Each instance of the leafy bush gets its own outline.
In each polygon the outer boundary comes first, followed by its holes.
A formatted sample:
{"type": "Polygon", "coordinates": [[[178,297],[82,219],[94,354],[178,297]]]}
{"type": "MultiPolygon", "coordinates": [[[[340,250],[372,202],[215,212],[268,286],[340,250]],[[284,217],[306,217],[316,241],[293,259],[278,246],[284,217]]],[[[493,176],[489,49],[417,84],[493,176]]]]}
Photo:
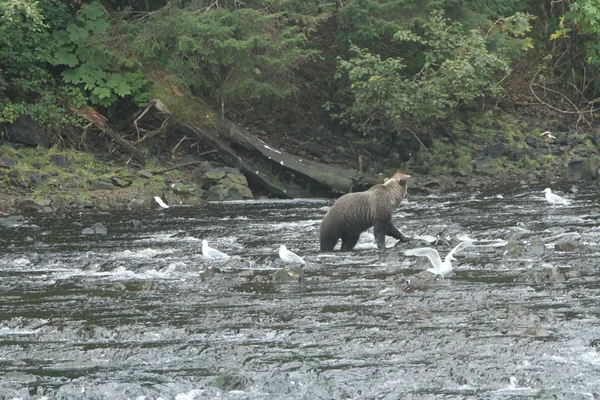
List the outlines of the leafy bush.
{"type": "MultiPolygon", "coordinates": [[[[487,49],[485,36],[477,30],[466,31],[460,23],[444,18],[441,12],[434,10],[427,19],[420,19],[411,31],[399,29],[394,36],[397,41],[417,44],[422,51],[423,61],[420,70],[415,74],[407,73],[403,59],[399,57],[384,58],[356,46],[351,46],[355,56],[347,60],[339,59],[340,66],[337,77],[347,76],[350,82],[349,92],[355,101],[349,106],[343,107],[336,117],[354,123],[356,127],[365,132],[373,122],[395,130],[408,123],[420,124],[427,120],[443,118],[457,106],[473,104],[481,98],[497,96],[501,91],[500,78],[510,72],[509,64],[510,59],[499,52],[494,53],[487,49]]],[[[333,109],[334,105],[328,103],[327,108],[333,109]]]]}
{"type": "Polygon", "coordinates": [[[65,2],[53,0],[0,0],[0,89],[0,122],[14,122],[20,115],[26,115],[50,128],[58,129],[65,124],[76,122],[67,109],[69,105],[78,106],[88,103],[109,107],[119,98],[131,95],[140,103],[147,101],[143,88],[146,82],[137,65],[111,51],[105,44],[111,24],[103,8],[95,1],[81,7],[74,15],[65,2]]]}

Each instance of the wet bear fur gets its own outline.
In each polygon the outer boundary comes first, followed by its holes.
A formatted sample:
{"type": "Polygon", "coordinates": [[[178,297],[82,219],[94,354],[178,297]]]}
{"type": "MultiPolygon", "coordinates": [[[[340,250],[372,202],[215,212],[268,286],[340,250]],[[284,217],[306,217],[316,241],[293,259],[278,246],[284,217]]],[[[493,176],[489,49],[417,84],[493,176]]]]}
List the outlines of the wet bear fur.
{"type": "Polygon", "coordinates": [[[337,200],[324,217],[320,227],[320,251],[332,251],[339,239],[342,239],[341,251],[351,251],[355,246],[361,233],[373,226],[376,243],[379,249],[385,249],[385,235],[391,236],[404,242],[410,240],[394,227],[391,221],[393,213],[407,195],[407,182],[410,176],[398,172],[383,184],[378,184],[363,192],[345,194],[337,200]]]}

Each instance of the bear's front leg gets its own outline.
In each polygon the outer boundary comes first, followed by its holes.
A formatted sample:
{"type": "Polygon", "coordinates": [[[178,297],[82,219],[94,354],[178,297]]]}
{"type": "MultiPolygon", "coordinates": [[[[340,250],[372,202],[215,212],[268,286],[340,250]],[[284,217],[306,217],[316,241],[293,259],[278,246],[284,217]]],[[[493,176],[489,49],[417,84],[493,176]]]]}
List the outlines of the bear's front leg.
{"type": "Polygon", "coordinates": [[[390,220],[387,225],[387,228],[386,235],[391,236],[401,241],[402,242],[407,242],[411,240],[412,238],[406,236],[394,226],[390,220]]]}

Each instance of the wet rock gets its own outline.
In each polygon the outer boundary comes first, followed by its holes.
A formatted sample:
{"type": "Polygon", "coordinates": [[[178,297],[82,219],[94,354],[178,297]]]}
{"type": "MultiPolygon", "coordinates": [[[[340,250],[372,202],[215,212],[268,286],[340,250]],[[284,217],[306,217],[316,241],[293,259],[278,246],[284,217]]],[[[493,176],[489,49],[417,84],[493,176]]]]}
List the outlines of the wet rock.
{"type": "Polygon", "coordinates": [[[10,215],[12,216],[2,217],[0,219],[0,226],[7,227],[20,225],[21,223],[25,221],[25,218],[21,215],[10,215]]]}
{"type": "Polygon", "coordinates": [[[205,279],[211,278],[218,274],[222,274],[222,270],[216,267],[211,266],[207,266],[204,271],[200,274],[200,278],[204,280],[205,279]]]}
{"type": "Polygon", "coordinates": [[[566,241],[562,241],[555,243],[555,251],[566,252],[572,252],[579,246],[577,242],[576,241],[568,240],[564,240],[566,241]]]}
{"type": "Polygon", "coordinates": [[[585,180],[595,180],[599,177],[600,173],[600,156],[593,156],[587,158],[583,163],[581,170],[581,178],[585,180]]]}
{"type": "Polygon", "coordinates": [[[90,340],[107,339],[112,336],[110,332],[104,328],[99,326],[90,324],[83,326],[77,330],[77,336],[83,340],[87,341],[90,340]]]}
{"type": "Polygon", "coordinates": [[[24,177],[17,171],[12,170],[8,172],[8,176],[9,180],[11,186],[18,187],[29,188],[29,184],[25,181],[24,177]]]}
{"type": "Polygon", "coordinates": [[[522,333],[521,332],[521,336],[530,337],[545,337],[550,336],[550,332],[544,328],[540,325],[536,325],[527,329],[522,333]]]}
{"type": "Polygon", "coordinates": [[[55,154],[50,157],[50,161],[56,165],[62,168],[65,168],[71,165],[71,161],[67,158],[64,156],[55,154]]]}
{"type": "Polygon", "coordinates": [[[199,189],[197,184],[190,184],[186,185],[181,182],[177,182],[173,184],[172,183],[171,188],[175,194],[182,195],[186,195],[193,194],[199,189]]]}
{"type": "Polygon", "coordinates": [[[578,254],[590,254],[598,251],[597,246],[592,246],[585,244],[572,240],[566,240],[555,243],[555,251],[566,252],[570,252],[578,254]]]}
{"type": "Polygon", "coordinates": [[[43,199],[39,200],[26,200],[22,202],[18,205],[18,209],[26,213],[47,213],[57,211],[52,207],[50,206],[51,200],[49,199],[43,199]]]}
{"type": "Polygon", "coordinates": [[[525,140],[525,141],[530,147],[537,148],[539,147],[540,141],[535,137],[528,136],[525,140]]]}
{"type": "Polygon", "coordinates": [[[50,147],[51,142],[50,135],[42,126],[30,118],[28,117],[21,117],[9,126],[8,135],[12,142],[36,146],[40,145],[46,147],[50,147]]]}
{"type": "Polygon", "coordinates": [[[487,156],[495,158],[507,155],[510,150],[508,146],[506,144],[500,143],[496,143],[490,146],[489,146],[484,149],[484,154],[487,156]]]}
{"type": "Polygon", "coordinates": [[[116,186],[122,188],[128,187],[133,183],[131,182],[133,181],[124,179],[117,177],[111,177],[111,182],[116,186]]]}
{"type": "Polygon", "coordinates": [[[132,210],[145,209],[156,206],[158,207],[153,197],[153,196],[145,194],[146,195],[141,195],[137,197],[132,198],[127,205],[127,208],[132,210]]]}
{"type": "Polygon", "coordinates": [[[32,183],[33,182],[35,184],[43,184],[45,183],[45,179],[41,176],[36,174],[34,174],[29,177],[32,183]]]}
{"type": "Polygon", "coordinates": [[[193,182],[200,183],[202,182],[204,175],[207,171],[213,170],[215,167],[209,161],[205,161],[195,168],[194,169],[191,173],[190,178],[193,182]]]}
{"type": "Polygon", "coordinates": [[[546,247],[544,242],[540,239],[533,239],[528,245],[525,249],[525,254],[536,257],[544,255],[546,251],[546,247]]]}
{"type": "Polygon", "coordinates": [[[504,247],[504,251],[503,253],[504,257],[509,258],[517,258],[522,256],[523,255],[524,247],[523,243],[519,241],[509,241],[504,247]]]}
{"type": "Polygon", "coordinates": [[[492,157],[485,157],[487,158],[477,160],[475,161],[475,165],[474,170],[479,173],[486,175],[497,175],[497,171],[493,164],[494,161],[492,157]]]}
{"type": "Polygon", "coordinates": [[[301,282],[304,278],[304,272],[298,268],[287,267],[280,269],[271,275],[271,279],[275,282],[280,283],[290,283],[301,282]]]}
{"type": "Polygon", "coordinates": [[[82,230],[82,234],[87,235],[95,235],[93,234],[101,235],[105,235],[107,234],[107,230],[105,226],[101,223],[100,222],[95,224],[92,227],[86,228],[82,230]]]}
{"type": "Polygon", "coordinates": [[[112,183],[100,180],[91,180],[89,183],[91,191],[92,190],[113,190],[116,188],[115,187],[112,183]]]}
{"type": "Polygon", "coordinates": [[[145,169],[143,169],[139,172],[139,176],[145,178],[149,179],[153,177],[154,175],[149,171],[145,169]]]}
{"type": "Polygon", "coordinates": [[[249,187],[245,176],[238,169],[227,167],[216,168],[206,171],[200,176],[195,175],[196,178],[194,182],[198,184],[202,189],[207,190],[207,198],[214,201],[235,200],[252,199],[253,195],[249,187]]]}
{"type": "Polygon", "coordinates": [[[218,184],[210,187],[208,191],[208,199],[214,201],[241,200],[248,199],[252,199],[252,194],[249,188],[238,185],[232,185],[222,184],[218,184]]]}
{"type": "Polygon", "coordinates": [[[553,284],[559,283],[565,281],[565,275],[559,271],[557,267],[538,270],[528,270],[521,276],[516,280],[518,281],[533,285],[546,283],[553,284]]]}
{"type": "Polygon", "coordinates": [[[215,387],[223,391],[242,390],[252,384],[252,382],[249,378],[241,376],[226,374],[224,374],[217,377],[208,383],[209,386],[215,387]]]}
{"type": "Polygon", "coordinates": [[[12,159],[4,157],[0,157],[0,167],[6,168],[10,168],[16,165],[16,161],[12,159]]]}

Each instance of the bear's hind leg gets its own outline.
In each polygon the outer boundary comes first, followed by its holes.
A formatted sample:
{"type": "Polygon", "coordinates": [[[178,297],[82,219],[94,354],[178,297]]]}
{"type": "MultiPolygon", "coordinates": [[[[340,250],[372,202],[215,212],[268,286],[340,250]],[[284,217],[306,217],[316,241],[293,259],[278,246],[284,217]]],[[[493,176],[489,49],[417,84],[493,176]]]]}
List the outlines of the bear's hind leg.
{"type": "Polygon", "coordinates": [[[341,251],[351,251],[355,246],[359,239],[359,235],[347,235],[347,234],[342,236],[342,240],[341,251]]]}

